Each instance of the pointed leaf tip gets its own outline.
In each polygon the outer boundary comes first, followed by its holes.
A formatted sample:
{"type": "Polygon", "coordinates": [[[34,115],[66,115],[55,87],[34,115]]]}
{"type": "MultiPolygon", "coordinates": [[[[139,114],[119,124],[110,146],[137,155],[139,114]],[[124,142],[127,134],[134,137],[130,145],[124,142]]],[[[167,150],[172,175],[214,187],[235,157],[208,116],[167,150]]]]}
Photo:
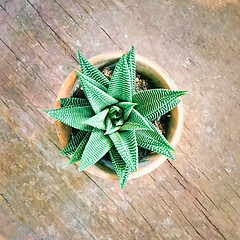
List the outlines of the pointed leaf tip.
{"type": "Polygon", "coordinates": [[[136,67],[135,54],[135,50],[133,45],[132,48],[128,53],[126,57],[129,70],[130,74],[131,84],[131,96],[135,91],[136,75],[136,67]]]}
{"type": "Polygon", "coordinates": [[[49,110],[45,110],[39,109],[37,110],[48,113],[49,110]]]}
{"type": "Polygon", "coordinates": [[[86,59],[82,56],[82,54],[78,51],[79,60],[82,74],[83,74],[88,77],[91,78],[106,88],[108,87],[109,83],[108,79],[93,65],[86,59]]]}
{"type": "Polygon", "coordinates": [[[130,173],[130,169],[126,163],[122,158],[120,154],[118,152],[115,146],[113,145],[109,152],[110,154],[111,159],[115,170],[117,174],[120,181],[120,185],[122,190],[123,190],[126,184],[130,173]]]}
{"type": "Polygon", "coordinates": [[[109,135],[115,146],[120,155],[125,162],[132,171],[137,171],[138,160],[137,157],[138,153],[137,144],[135,133],[135,131],[133,130],[125,130],[127,131],[120,132],[116,132],[109,135]]]}
{"type": "Polygon", "coordinates": [[[111,105],[118,103],[118,100],[114,98],[107,93],[99,87],[97,86],[93,83],[89,81],[85,78],[81,78],[80,80],[85,94],[91,105],[93,109],[96,114],[100,112],[105,108],[111,105]]]}
{"type": "Polygon", "coordinates": [[[94,164],[104,156],[109,150],[112,146],[113,143],[112,142],[108,136],[104,136],[104,131],[94,128],[89,139],[85,148],[82,155],[80,165],[78,169],[81,170],[83,170],[94,164]],[[97,148],[97,152],[96,150],[97,148]]]}
{"type": "Polygon", "coordinates": [[[130,102],[132,102],[131,85],[131,78],[129,69],[126,57],[126,54],[123,54],[121,58],[117,64],[113,72],[113,73],[109,86],[107,93],[113,97],[121,101],[130,102]]]}
{"type": "Polygon", "coordinates": [[[106,129],[105,119],[109,111],[109,108],[107,108],[105,109],[99,113],[90,118],[83,122],[84,123],[96,128],[104,130],[106,129]]]}

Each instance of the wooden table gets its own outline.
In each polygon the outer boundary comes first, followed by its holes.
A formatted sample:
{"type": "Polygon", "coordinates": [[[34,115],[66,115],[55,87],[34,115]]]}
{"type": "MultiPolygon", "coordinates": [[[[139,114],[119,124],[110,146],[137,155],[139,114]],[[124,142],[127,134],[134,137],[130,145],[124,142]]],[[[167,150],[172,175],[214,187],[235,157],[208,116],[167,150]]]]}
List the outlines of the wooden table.
{"type": "Polygon", "coordinates": [[[53,1],[21,0],[6,1],[0,0],[0,75],[0,155],[0,239],[90,240],[111,240],[200,239],[240,239],[240,148],[240,5],[240,1],[174,0],[140,0],[101,0],[57,0],[53,1]],[[56,96],[65,78],[78,65],[77,48],[88,58],[104,52],[118,50],[128,51],[134,43],[137,53],[151,59],[166,70],[181,90],[189,89],[190,93],[183,97],[185,120],[183,135],[176,151],[177,162],[167,161],[156,170],[142,178],[129,181],[124,191],[120,190],[119,183],[98,178],[85,173],[79,173],[74,165],[62,170],[69,158],[58,155],[61,148],[54,127],[54,119],[37,110],[53,108],[56,96]]]}

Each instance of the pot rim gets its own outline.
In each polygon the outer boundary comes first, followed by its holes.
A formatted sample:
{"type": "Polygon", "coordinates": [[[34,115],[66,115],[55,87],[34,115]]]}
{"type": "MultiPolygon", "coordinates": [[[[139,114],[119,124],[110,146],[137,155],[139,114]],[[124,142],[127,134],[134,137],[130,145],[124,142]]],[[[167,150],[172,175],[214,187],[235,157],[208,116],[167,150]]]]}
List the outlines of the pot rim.
{"type": "MultiPolygon", "coordinates": [[[[176,86],[173,82],[169,76],[163,69],[153,62],[145,57],[138,55],[137,53],[135,57],[136,61],[136,65],[141,64],[150,68],[162,78],[168,87],[168,88],[172,90],[177,90],[176,86]]],[[[150,162],[147,166],[139,167],[137,172],[131,172],[129,178],[130,179],[137,178],[149,173],[155,169],[163,163],[167,158],[166,156],[160,154],[156,154],[147,159],[150,162]]],[[[176,128],[172,131],[174,131],[172,137],[169,142],[172,147],[175,148],[181,136],[183,126],[184,122],[183,109],[182,100],[174,109],[176,117],[176,128]]],[[[60,98],[65,97],[69,97],[71,93],[72,88],[78,76],[75,70],[73,70],[64,82],[58,94],[56,102],[56,108],[61,108],[61,103],[60,98]]],[[[109,52],[98,55],[93,57],[88,60],[98,68],[101,63],[101,67],[102,66],[108,63],[109,59],[113,61],[120,58],[124,52],[120,51],[113,52],[109,52]]],[[[65,147],[67,143],[70,136],[71,131],[71,127],[70,127],[57,120],[56,119],[55,124],[59,139],[62,146],[65,147]]],[[[109,179],[118,180],[118,177],[116,173],[105,171],[94,165],[84,170],[85,171],[101,178],[109,179]]]]}

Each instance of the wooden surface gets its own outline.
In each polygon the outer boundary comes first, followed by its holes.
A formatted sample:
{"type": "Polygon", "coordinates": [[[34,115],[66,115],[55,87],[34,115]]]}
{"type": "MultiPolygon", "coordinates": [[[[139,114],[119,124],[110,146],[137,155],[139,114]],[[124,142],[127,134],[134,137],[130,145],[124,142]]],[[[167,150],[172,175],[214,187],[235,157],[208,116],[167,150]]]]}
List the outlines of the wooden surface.
{"type": "Polygon", "coordinates": [[[47,239],[113,240],[200,239],[240,239],[240,167],[239,162],[240,122],[240,1],[170,0],[140,0],[101,0],[67,0],[43,1],[29,0],[0,1],[0,155],[0,239],[47,239]],[[88,58],[107,51],[120,50],[128,51],[134,43],[137,53],[151,59],[167,71],[181,90],[189,89],[190,93],[183,98],[185,110],[185,124],[182,138],[176,150],[177,162],[169,161],[147,176],[129,181],[124,191],[120,191],[119,182],[105,180],[83,173],[79,173],[75,166],[61,169],[69,159],[59,155],[60,145],[53,125],[54,119],[37,110],[53,108],[56,96],[65,78],[77,64],[77,48],[88,58]]]}

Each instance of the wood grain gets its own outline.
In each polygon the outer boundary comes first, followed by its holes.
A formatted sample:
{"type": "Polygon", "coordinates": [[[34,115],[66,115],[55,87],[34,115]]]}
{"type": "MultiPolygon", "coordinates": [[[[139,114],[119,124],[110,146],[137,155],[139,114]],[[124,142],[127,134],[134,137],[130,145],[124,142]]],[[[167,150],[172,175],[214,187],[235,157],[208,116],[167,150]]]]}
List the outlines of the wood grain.
{"type": "Polygon", "coordinates": [[[240,120],[240,5],[239,1],[226,1],[215,8],[207,6],[204,1],[176,0],[167,1],[117,0],[110,1],[82,0],[56,1],[18,0],[8,1],[0,0],[0,151],[1,156],[0,165],[0,239],[95,239],[99,240],[150,239],[240,239],[240,164],[240,120]],[[62,170],[68,158],[59,155],[60,145],[53,124],[55,120],[38,110],[54,108],[56,96],[64,80],[77,65],[77,48],[88,58],[104,52],[116,50],[128,51],[134,43],[137,53],[151,59],[167,71],[181,90],[189,89],[190,93],[183,98],[186,119],[182,138],[176,150],[177,162],[169,161],[147,176],[129,181],[124,191],[120,191],[119,182],[101,179],[84,173],[79,173],[74,165],[62,170]]]}

